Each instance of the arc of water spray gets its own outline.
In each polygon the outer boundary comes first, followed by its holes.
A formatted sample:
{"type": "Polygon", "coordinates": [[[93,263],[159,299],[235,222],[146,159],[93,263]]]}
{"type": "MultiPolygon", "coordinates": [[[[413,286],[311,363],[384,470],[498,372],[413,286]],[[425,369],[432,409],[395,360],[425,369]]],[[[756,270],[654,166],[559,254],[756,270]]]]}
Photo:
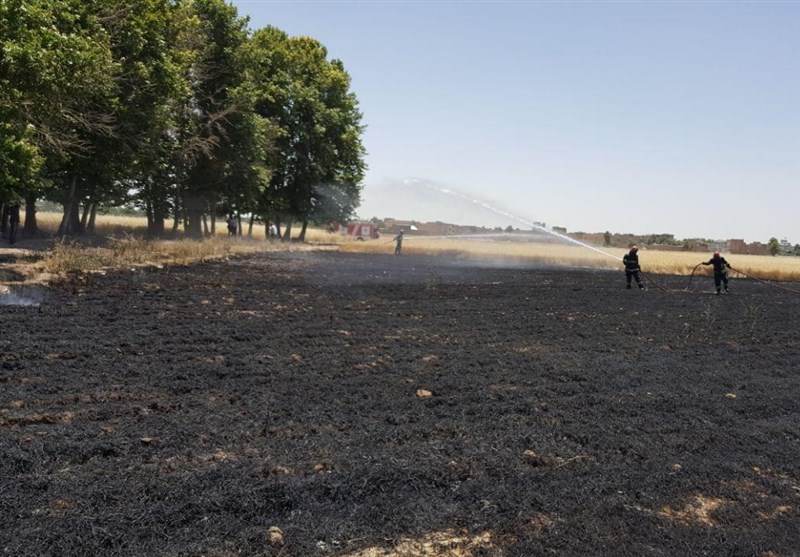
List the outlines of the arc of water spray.
{"type": "Polygon", "coordinates": [[[564,234],[559,233],[533,222],[493,206],[485,201],[473,198],[467,195],[452,189],[437,186],[429,182],[412,178],[408,178],[404,180],[404,185],[413,185],[422,186],[440,193],[453,196],[471,203],[497,214],[528,226],[582,247],[586,248],[619,261],[619,257],[595,247],[579,241],[564,234]]]}

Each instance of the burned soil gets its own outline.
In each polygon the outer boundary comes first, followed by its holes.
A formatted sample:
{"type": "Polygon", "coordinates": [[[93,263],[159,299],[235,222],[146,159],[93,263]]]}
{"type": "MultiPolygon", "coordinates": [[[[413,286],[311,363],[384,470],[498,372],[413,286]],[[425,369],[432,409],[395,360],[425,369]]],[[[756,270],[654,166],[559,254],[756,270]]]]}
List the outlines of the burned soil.
{"type": "MultiPolygon", "coordinates": [[[[695,293],[625,290],[622,272],[483,265],[431,257],[288,253],[162,269],[117,271],[48,290],[38,306],[2,306],[0,373],[0,547],[4,555],[269,556],[371,556],[698,555],[797,556],[800,527],[800,296],[759,283],[734,279],[730,295],[714,296],[709,278],[694,282],[695,293]]],[[[686,277],[655,277],[666,289],[683,289],[686,277]]]]}

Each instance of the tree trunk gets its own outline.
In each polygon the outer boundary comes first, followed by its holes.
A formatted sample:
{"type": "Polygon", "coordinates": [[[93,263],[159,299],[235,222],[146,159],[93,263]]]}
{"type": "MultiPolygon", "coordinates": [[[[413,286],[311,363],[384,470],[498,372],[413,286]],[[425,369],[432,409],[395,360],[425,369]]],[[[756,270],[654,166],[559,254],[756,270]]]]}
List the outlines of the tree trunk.
{"type": "Polygon", "coordinates": [[[172,227],[171,231],[173,236],[176,236],[178,231],[179,225],[183,218],[183,208],[181,204],[181,199],[180,195],[176,195],[175,199],[174,210],[174,218],[172,227]]]}
{"type": "Polygon", "coordinates": [[[289,220],[285,227],[284,232],[282,239],[282,241],[291,241],[291,234],[292,222],[293,221],[289,220]]]}
{"type": "Polygon", "coordinates": [[[306,232],[308,223],[308,219],[304,219],[302,223],[301,231],[298,237],[298,241],[304,242],[305,240],[306,232]]]}
{"type": "Polygon", "coordinates": [[[150,178],[144,182],[144,193],[145,207],[147,219],[147,236],[150,238],[163,237],[165,228],[165,221],[167,214],[165,197],[162,188],[158,188],[153,185],[154,180],[150,178]]]}
{"type": "Polygon", "coordinates": [[[93,202],[88,201],[84,206],[82,216],[81,214],[80,224],[81,230],[89,232],[87,227],[88,223],[88,218],[94,204],[93,202]]]}
{"type": "Polygon", "coordinates": [[[75,183],[78,179],[78,176],[73,175],[69,185],[69,189],[63,203],[64,209],[61,215],[61,221],[58,225],[58,229],[57,236],[65,236],[67,232],[67,224],[69,221],[69,214],[72,209],[72,200],[75,196],[75,183]]]}
{"type": "Polygon", "coordinates": [[[36,201],[37,199],[35,194],[27,194],[25,200],[25,219],[23,231],[23,236],[29,238],[37,237],[39,233],[36,214],[36,201]]]}
{"type": "Polygon", "coordinates": [[[80,207],[78,199],[77,175],[73,175],[67,195],[64,204],[64,211],[61,223],[59,226],[58,235],[60,236],[79,235],[82,231],[80,217],[80,207]]]}
{"type": "Polygon", "coordinates": [[[184,199],[185,231],[186,235],[193,238],[198,239],[202,238],[203,232],[203,205],[202,200],[195,195],[188,194],[184,199]]]}
{"type": "Polygon", "coordinates": [[[248,233],[248,238],[252,238],[253,236],[253,230],[255,218],[255,213],[251,213],[251,216],[249,220],[248,233]]]}
{"type": "Polygon", "coordinates": [[[152,222],[148,224],[148,236],[159,238],[165,236],[165,221],[163,218],[159,219],[154,216],[152,222]]]}
{"type": "Polygon", "coordinates": [[[202,220],[203,236],[208,238],[209,234],[209,228],[207,216],[204,211],[202,215],[202,220]]]}
{"type": "Polygon", "coordinates": [[[153,212],[151,200],[151,195],[149,186],[145,186],[144,191],[145,214],[146,214],[147,227],[148,235],[149,235],[152,228],[154,220],[153,216],[153,212]]]}
{"type": "Polygon", "coordinates": [[[156,237],[163,237],[165,230],[165,222],[168,212],[163,201],[162,200],[158,200],[151,204],[151,211],[152,225],[149,229],[149,232],[156,237]]]}
{"type": "Polygon", "coordinates": [[[69,235],[82,235],[83,229],[81,225],[80,216],[80,204],[77,198],[73,202],[72,209],[71,213],[69,217],[69,235]]]}
{"type": "Polygon", "coordinates": [[[97,209],[97,203],[92,203],[91,211],[89,217],[87,230],[89,234],[94,234],[95,232],[96,219],[97,209]]]}
{"type": "Polygon", "coordinates": [[[2,204],[0,207],[0,235],[3,239],[7,238],[8,234],[9,226],[9,215],[6,209],[8,204],[2,204]]]}

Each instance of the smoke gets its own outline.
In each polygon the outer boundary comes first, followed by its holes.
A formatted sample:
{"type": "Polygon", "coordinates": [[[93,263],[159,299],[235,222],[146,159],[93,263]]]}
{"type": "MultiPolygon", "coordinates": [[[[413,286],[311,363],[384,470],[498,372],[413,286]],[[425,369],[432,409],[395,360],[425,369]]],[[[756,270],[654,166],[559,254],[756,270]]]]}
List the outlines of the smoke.
{"type": "Polygon", "coordinates": [[[38,307],[41,303],[43,299],[43,293],[40,288],[26,287],[16,287],[0,286],[0,305],[13,306],[21,306],[38,307]]]}

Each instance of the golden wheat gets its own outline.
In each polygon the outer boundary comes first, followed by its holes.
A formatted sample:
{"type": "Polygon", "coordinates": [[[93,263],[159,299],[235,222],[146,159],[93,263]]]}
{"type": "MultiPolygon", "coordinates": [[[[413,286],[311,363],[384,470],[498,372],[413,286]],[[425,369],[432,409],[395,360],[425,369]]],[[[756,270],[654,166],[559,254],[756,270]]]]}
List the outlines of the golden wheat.
{"type": "MultiPolygon", "coordinates": [[[[581,246],[544,243],[489,240],[482,238],[473,240],[461,237],[456,239],[416,237],[406,237],[403,246],[403,254],[437,255],[488,260],[499,263],[533,263],[553,266],[622,269],[622,258],[628,249],[610,248],[599,248],[603,253],[581,246]]],[[[693,272],[698,275],[711,275],[710,266],[701,266],[695,269],[699,263],[710,260],[711,253],[664,251],[641,249],[638,256],[644,272],[656,274],[689,275],[693,272]]],[[[748,275],[765,280],[800,281],[800,257],[782,257],[723,254],[733,267],[748,275]]],[[[341,244],[339,250],[345,252],[378,253],[393,253],[393,244],[392,240],[378,239],[362,241],[348,241],[341,244]]]]}
{"type": "MultiPolygon", "coordinates": [[[[174,263],[183,264],[198,260],[240,254],[279,250],[313,249],[328,245],[339,251],[353,253],[394,253],[394,243],[390,236],[377,239],[361,240],[315,228],[308,228],[304,244],[265,241],[264,224],[254,224],[251,237],[228,237],[224,223],[217,222],[214,236],[201,241],[189,240],[145,240],[146,221],[145,217],[97,215],[96,234],[112,238],[104,247],[87,247],[61,242],[44,256],[44,272],[59,274],[102,268],[142,264],[156,265],[174,263]]],[[[600,251],[577,245],[502,240],[487,238],[455,238],[408,236],[403,245],[403,254],[430,255],[479,259],[499,264],[516,264],[531,263],[550,266],[622,269],[621,260],[627,249],[611,248],[596,248],[600,251]]],[[[644,272],[656,274],[689,275],[694,272],[698,275],[711,275],[711,268],[697,265],[711,256],[707,253],[650,250],[643,247],[638,255],[644,272]]],[[[764,280],[800,281],[800,258],[724,254],[734,268],[750,276],[764,280]]],[[[62,216],[56,213],[37,213],[38,224],[45,230],[56,230],[62,216]]],[[[249,232],[248,223],[242,223],[245,234],[249,232]]],[[[300,229],[295,228],[293,232],[295,237],[300,229]]]]}

